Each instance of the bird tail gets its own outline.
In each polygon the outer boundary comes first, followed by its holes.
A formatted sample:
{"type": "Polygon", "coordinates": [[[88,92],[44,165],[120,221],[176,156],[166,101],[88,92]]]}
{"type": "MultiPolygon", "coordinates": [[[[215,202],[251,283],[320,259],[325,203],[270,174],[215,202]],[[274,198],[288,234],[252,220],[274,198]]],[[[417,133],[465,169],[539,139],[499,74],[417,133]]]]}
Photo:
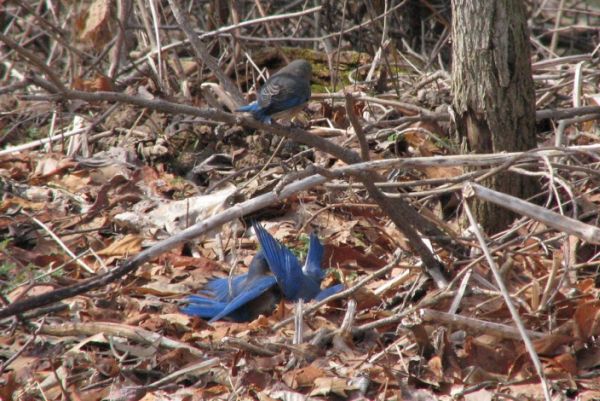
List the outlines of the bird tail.
{"type": "Polygon", "coordinates": [[[245,106],[239,107],[241,108],[236,109],[236,112],[248,112],[252,114],[255,119],[264,123],[269,124],[271,123],[271,117],[265,113],[265,110],[259,106],[259,105],[256,101],[245,106]]]}
{"type": "Polygon", "coordinates": [[[257,102],[254,102],[247,105],[239,107],[241,108],[236,109],[236,112],[249,112],[253,113],[260,109],[257,102]]]}

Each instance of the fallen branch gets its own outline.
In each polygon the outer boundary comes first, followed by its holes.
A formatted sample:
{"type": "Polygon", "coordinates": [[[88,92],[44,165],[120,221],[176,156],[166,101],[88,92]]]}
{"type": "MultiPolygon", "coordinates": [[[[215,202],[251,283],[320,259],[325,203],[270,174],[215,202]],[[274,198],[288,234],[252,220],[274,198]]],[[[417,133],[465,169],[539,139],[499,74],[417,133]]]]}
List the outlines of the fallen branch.
{"type": "Polygon", "coordinates": [[[89,336],[101,333],[109,335],[122,337],[145,345],[160,346],[171,349],[184,349],[188,351],[193,355],[202,358],[206,357],[204,351],[198,349],[187,344],[144,329],[123,324],[108,322],[90,322],[88,323],[66,323],[55,325],[42,325],[39,331],[39,334],[58,336],[75,336],[84,335],[89,336]]]}
{"type": "Polygon", "coordinates": [[[469,183],[465,185],[464,194],[465,198],[476,196],[479,198],[510,210],[518,214],[527,216],[559,231],[564,232],[594,244],[600,244],[600,230],[596,227],[536,205],[506,194],[489,189],[474,183],[469,183]]]}
{"type": "MultiPolygon", "coordinates": [[[[418,312],[423,321],[432,323],[436,325],[453,326],[463,329],[469,329],[474,332],[489,334],[501,338],[507,339],[520,340],[521,336],[516,328],[506,325],[467,317],[455,314],[438,311],[425,308],[418,312]]],[[[527,330],[528,335],[533,338],[542,338],[546,335],[544,333],[527,330]]]]}

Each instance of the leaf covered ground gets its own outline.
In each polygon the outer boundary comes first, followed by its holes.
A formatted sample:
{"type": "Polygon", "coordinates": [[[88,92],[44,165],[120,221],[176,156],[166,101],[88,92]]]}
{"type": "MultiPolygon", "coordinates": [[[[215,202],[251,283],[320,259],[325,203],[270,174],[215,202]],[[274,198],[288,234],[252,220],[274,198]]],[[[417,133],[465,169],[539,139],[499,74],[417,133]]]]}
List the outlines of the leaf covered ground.
{"type": "Polygon", "coordinates": [[[178,2],[139,2],[98,0],[64,3],[25,1],[5,3],[4,25],[0,39],[2,83],[0,87],[0,291],[0,400],[202,399],[409,399],[544,399],[539,375],[516,324],[523,323],[556,399],[600,399],[600,352],[599,249],[594,239],[600,203],[598,165],[599,74],[595,49],[600,9],[579,2],[529,2],[534,77],[536,85],[539,147],[556,151],[500,160],[474,155],[450,159],[461,152],[450,122],[449,6],[443,2],[408,2],[350,2],[309,8],[276,2],[239,2],[232,11],[219,2],[192,2],[187,16],[204,42],[204,60],[197,60],[173,13],[178,2]],[[325,245],[323,287],[342,282],[347,290],[318,305],[281,302],[273,313],[245,323],[203,321],[179,312],[187,295],[197,293],[210,278],[243,273],[259,248],[248,223],[255,220],[303,259],[313,230],[325,245]],[[525,210],[506,231],[478,240],[464,217],[463,183],[493,172],[504,163],[517,172],[538,176],[543,191],[537,204],[553,213],[548,221],[538,219],[534,208],[525,210]],[[265,77],[295,58],[305,58],[313,64],[313,97],[297,120],[265,128],[227,112],[233,98],[207,60],[215,59],[219,70],[251,97],[265,77]],[[338,155],[326,148],[303,143],[305,133],[360,155],[366,142],[371,161],[396,160],[394,165],[374,168],[387,180],[379,184],[387,197],[405,200],[446,238],[428,241],[448,284],[431,279],[409,241],[338,155]],[[512,316],[483,251],[487,246],[519,316],[512,316]],[[585,223],[583,234],[556,226],[569,217],[585,223]],[[330,53],[289,38],[335,43],[330,53]]]}

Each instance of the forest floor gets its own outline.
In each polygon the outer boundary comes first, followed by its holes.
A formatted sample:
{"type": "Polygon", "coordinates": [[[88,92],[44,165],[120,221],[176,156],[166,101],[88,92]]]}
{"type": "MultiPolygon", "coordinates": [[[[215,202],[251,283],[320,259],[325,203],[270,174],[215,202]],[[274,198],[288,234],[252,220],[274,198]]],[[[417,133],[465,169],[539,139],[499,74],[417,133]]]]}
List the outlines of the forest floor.
{"type": "MultiPolygon", "coordinates": [[[[574,39],[582,32],[533,27],[532,42],[539,46],[532,64],[537,97],[538,149],[526,154],[462,155],[450,121],[451,71],[432,54],[424,55],[382,46],[378,55],[345,47],[332,56],[298,47],[262,46],[250,57],[237,49],[228,55],[217,35],[200,37],[211,47],[195,49],[205,64],[201,68],[182,31],[152,30],[155,10],[133,10],[140,23],[126,62],[112,69],[119,57],[107,43],[126,44],[107,0],[72,5],[74,14],[47,9],[43,2],[17,2],[4,18],[11,23],[1,35],[0,138],[0,400],[203,399],[379,399],[544,399],[543,381],[561,398],[600,399],[600,284],[598,247],[600,76],[593,42],[587,51],[572,50],[559,57],[542,45],[555,31],[574,39]],[[248,322],[208,321],[179,312],[188,295],[197,293],[210,278],[243,273],[259,248],[249,225],[256,220],[302,259],[306,254],[309,233],[315,231],[325,246],[323,287],[342,282],[346,290],[319,304],[280,302],[273,312],[248,322]],[[220,73],[249,93],[260,86],[259,74],[272,73],[294,58],[306,58],[313,66],[313,97],[297,120],[264,126],[245,116],[228,112],[236,96],[221,82],[220,73]],[[479,232],[465,217],[469,202],[463,194],[467,184],[504,169],[538,177],[542,191],[535,202],[522,204],[511,227],[494,235],[479,232]],[[442,279],[432,279],[410,241],[386,211],[370,197],[358,172],[376,171],[386,179],[378,184],[392,200],[407,203],[446,239],[421,237],[442,267],[442,279]],[[366,161],[351,172],[343,155],[366,161]],[[157,58],[154,33],[167,48],[157,58]],[[216,71],[209,63],[213,56],[220,56],[216,71]]],[[[311,15],[312,9],[258,26],[269,31],[311,15]]],[[[551,11],[542,11],[535,20],[556,18],[551,11]]],[[[223,24],[223,31],[251,29],[223,24]]]]}

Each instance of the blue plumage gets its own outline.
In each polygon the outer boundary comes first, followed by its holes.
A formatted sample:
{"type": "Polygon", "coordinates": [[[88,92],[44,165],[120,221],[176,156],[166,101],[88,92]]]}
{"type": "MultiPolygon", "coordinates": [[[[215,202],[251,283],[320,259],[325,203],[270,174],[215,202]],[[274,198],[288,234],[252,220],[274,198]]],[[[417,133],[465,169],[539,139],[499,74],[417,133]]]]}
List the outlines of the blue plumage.
{"type": "Polygon", "coordinates": [[[200,295],[189,296],[187,300],[188,305],[181,309],[184,313],[208,319],[212,321],[227,317],[235,321],[245,321],[252,320],[262,313],[270,313],[281,297],[275,278],[271,274],[263,253],[259,251],[255,256],[249,266],[248,273],[236,276],[230,279],[226,278],[214,278],[206,284],[200,295]]]}
{"type": "Polygon", "coordinates": [[[307,257],[303,268],[293,253],[274,238],[260,224],[254,223],[253,226],[261,248],[252,261],[246,274],[239,275],[232,278],[215,278],[208,282],[198,295],[188,296],[188,305],[181,309],[184,313],[213,321],[226,318],[236,321],[247,321],[252,320],[262,314],[270,313],[282,297],[288,300],[295,301],[302,299],[306,301],[314,299],[321,300],[344,289],[341,284],[322,290],[320,285],[325,273],[321,268],[324,249],[315,233],[311,234],[307,257]]]}
{"type": "Polygon", "coordinates": [[[292,115],[299,111],[310,98],[311,93],[310,82],[312,74],[311,65],[305,60],[295,60],[269,78],[261,88],[256,101],[248,105],[239,108],[235,111],[246,112],[250,112],[256,120],[269,124],[272,122],[272,118],[280,118],[292,115]]]}
{"type": "Polygon", "coordinates": [[[325,299],[345,289],[343,284],[337,284],[322,290],[316,295],[314,299],[317,301],[320,301],[325,299]]]}
{"type": "Polygon", "coordinates": [[[254,228],[260,243],[262,251],[269,266],[276,279],[278,284],[286,299],[294,301],[301,299],[307,301],[316,297],[320,292],[320,285],[325,273],[321,268],[321,263],[323,255],[324,249],[316,234],[312,233],[310,237],[309,247],[305,264],[301,267],[299,261],[291,251],[276,240],[259,224],[254,224],[254,228]]]}

